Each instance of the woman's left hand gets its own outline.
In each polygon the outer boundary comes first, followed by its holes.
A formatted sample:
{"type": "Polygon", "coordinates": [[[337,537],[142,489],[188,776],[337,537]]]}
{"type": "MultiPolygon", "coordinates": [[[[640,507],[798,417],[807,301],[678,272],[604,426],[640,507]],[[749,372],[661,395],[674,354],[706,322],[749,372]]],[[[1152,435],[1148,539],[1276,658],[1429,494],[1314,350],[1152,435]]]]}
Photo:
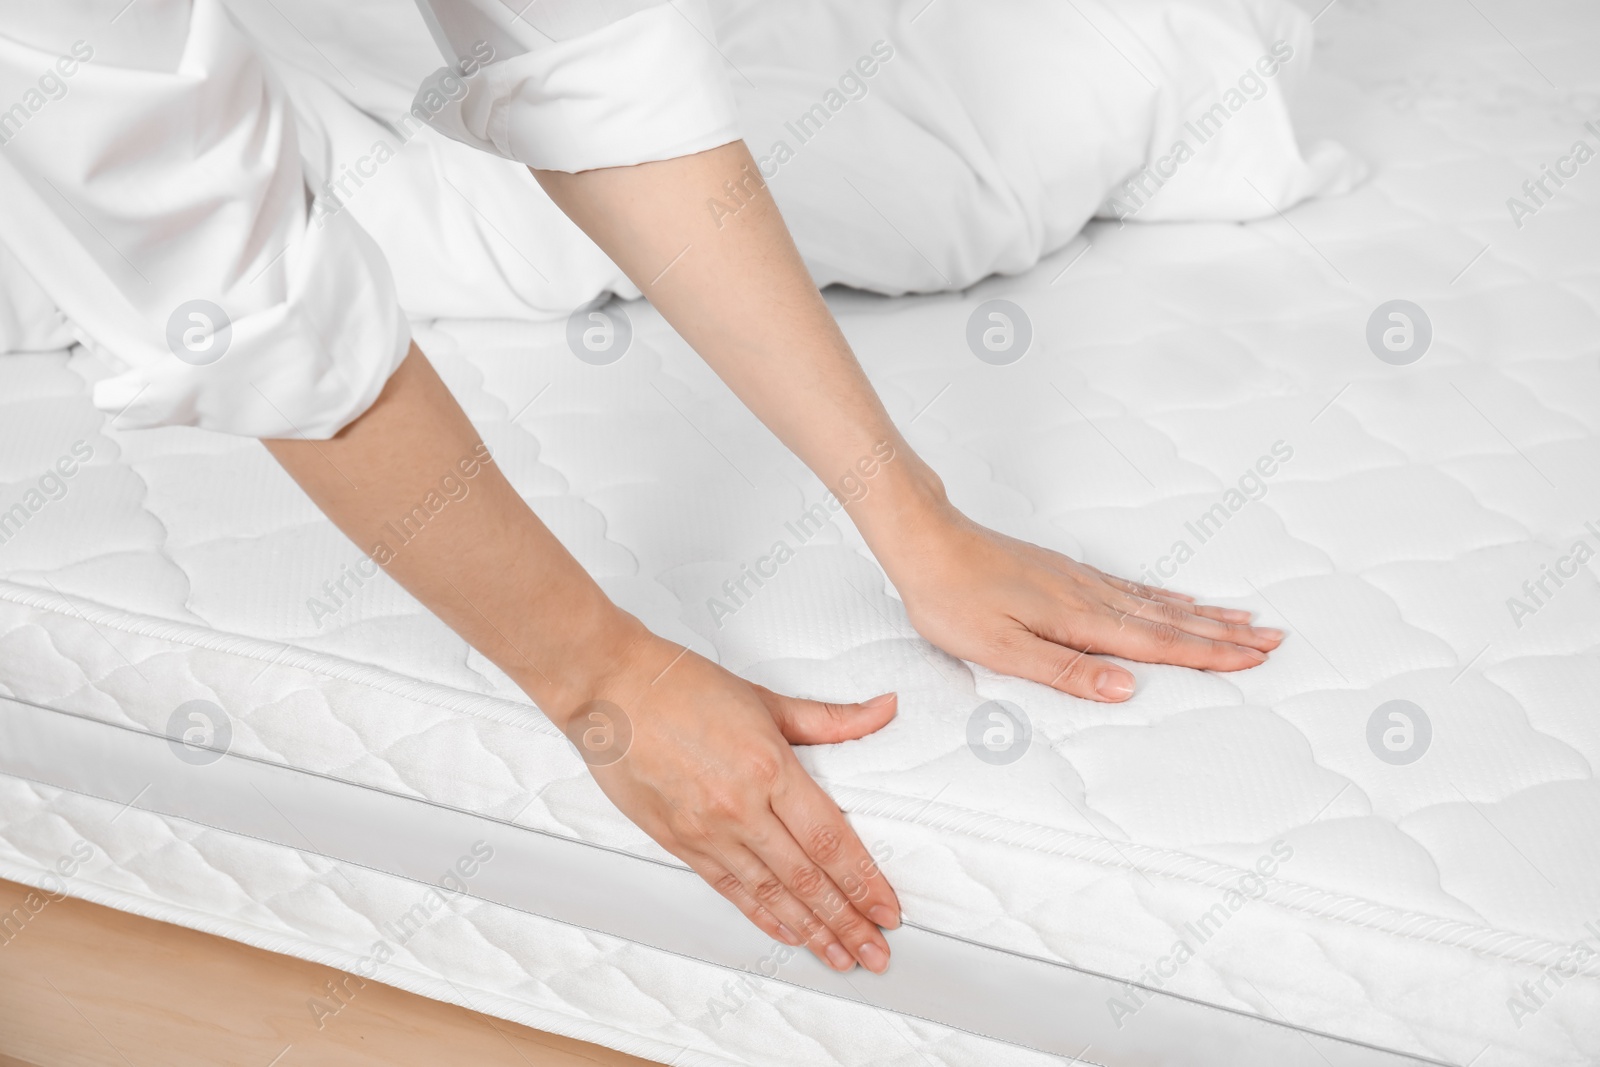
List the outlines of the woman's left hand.
{"type": "Polygon", "coordinates": [[[1259,665],[1284,640],[1282,630],[1251,626],[1249,611],[1195,604],[1192,597],[1115,577],[1056,552],[989,530],[945,503],[918,522],[911,536],[895,537],[887,559],[879,556],[903,599],[912,625],[928,640],[950,654],[1003,673],[1023,677],[1084,698],[1112,702],[1126,700],[1135,690],[1132,674],[1102,656],[1231,672],[1259,665]]]}

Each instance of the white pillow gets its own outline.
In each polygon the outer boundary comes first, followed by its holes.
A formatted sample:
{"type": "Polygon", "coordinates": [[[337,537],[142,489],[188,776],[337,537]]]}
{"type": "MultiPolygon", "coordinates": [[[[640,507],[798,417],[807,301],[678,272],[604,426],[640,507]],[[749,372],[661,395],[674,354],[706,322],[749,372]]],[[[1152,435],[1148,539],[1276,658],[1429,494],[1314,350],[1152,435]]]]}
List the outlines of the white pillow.
{"type": "Polygon", "coordinates": [[[746,140],[775,176],[771,185],[817,279],[891,293],[964,287],[991,273],[1022,271],[1068,242],[1094,214],[1143,220],[1255,218],[1311,195],[1346,191],[1360,176],[1360,167],[1336,146],[1320,147],[1308,163],[1298,151],[1284,91],[1285,82],[1310,66],[1311,28],[1303,12],[1279,0],[992,0],[981,4],[920,0],[848,4],[835,0],[777,5],[763,0],[711,0],[721,45],[734,68],[746,140]],[[1196,148],[1160,187],[1149,177],[1138,200],[1119,184],[1162,160],[1186,136],[1196,148]],[[1220,101],[1227,119],[1211,118],[1218,131],[1203,144],[1185,127],[1220,101]],[[801,143],[795,117],[839,103],[820,130],[801,143]],[[893,51],[871,76],[849,77],[869,69],[875,41],[893,51]],[[1259,99],[1228,95],[1246,80],[1259,99]],[[775,163],[786,143],[794,157],[775,163]]]}

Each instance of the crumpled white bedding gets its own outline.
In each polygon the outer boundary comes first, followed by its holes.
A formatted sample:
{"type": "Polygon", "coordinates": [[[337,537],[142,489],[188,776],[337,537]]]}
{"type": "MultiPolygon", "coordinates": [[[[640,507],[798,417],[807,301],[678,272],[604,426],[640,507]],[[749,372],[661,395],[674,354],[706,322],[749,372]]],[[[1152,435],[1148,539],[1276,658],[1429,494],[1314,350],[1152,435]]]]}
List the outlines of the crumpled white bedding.
{"type": "MultiPolygon", "coordinates": [[[[738,99],[743,131],[816,279],[889,294],[963,288],[990,274],[1020,272],[1066,244],[1094,214],[1143,220],[1264,218],[1307,197],[1347,191],[1363,168],[1338,146],[1324,141],[1302,155],[1291,118],[1291,91],[1313,62],[1309,17],[1281,0],[1003,1],[975,5],[906,0],[772,4],[749,0],[713,0],[714,31],[738,99]],[[1120,184],[1148,166],[1154,169],[1129,190],[1120,184]]],[[[550,202],[522,167],[426,131],[405,142],[390,128],[437,57],[407,0],[364,0],[360,16],[322,11],[312,0],[284,0],[281,15],[236,2],[234,12],[275,57],[309,125],[321,131],[314,166],[329,175],[374,171],[344,203],[387,252],[404,307],[412,317],[559,318],[606,291],[633,298],[639,292],[550,202]],[[377,48],[349,39],[355,24],[379,27],[377,48]]],[[[722,218],[740,207],[738,190],[708,190],[707,213],[722,218]]]]}

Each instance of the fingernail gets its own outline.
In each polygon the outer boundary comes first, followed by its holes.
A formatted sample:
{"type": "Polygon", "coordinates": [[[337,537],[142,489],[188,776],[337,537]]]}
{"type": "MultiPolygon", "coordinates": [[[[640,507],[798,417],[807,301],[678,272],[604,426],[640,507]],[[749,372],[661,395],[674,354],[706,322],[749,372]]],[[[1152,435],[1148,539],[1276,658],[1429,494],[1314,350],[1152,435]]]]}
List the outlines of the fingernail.
{"type": "Polygon", "coordinates": [[[1244,646],[1239,646],[1244,654],[1258,663],[1265,662],[1267,655],[1259,650],[1244,646]]]}
{"type": "Polygon", "coordinates": [[[1256,627],[1255,630],[1258,634],[1269,639],[1281,641],[1286,636],[1285,631],[1276,628],[1264,627],[1256,627]]]}
{"type": "Polygon", "coordinates": [[[1224,613],[1224,617],[1227,621],[1236,622],[1247,622],[1253,617],[1253,613],[1240,609],[1225,609],[1224,613]]]}
{"type": "Polygon", "coordinates": [[[868,708],[873,708],[882,706],[888,703],[894,699],[896,695],[894,692],[888,692],[862,702],[862,706],[868,708]]]}
{"type": "Polygon", "coordinates": [[[801,939],[789,928],[785,925],[780,923],[778,926],[780,937],[787,944],[793,947],[797,947],[802,944],[801,939]]]}
{"type": "Polygon", "coordinates": [[[850,970],[854,965],[854,960],[841,944],[836,942],[829,945],[825,951],[828,962],[835,970],[841,972],[850,970]]]}
{"type": "Polygon", "coordinates": [[[868,970],[875,974],[882,974],[888,967],[888,955],[875,943],[868,942],[861,946],[858,953],[860,961],[868,970]]]}
{"type": "Polygon", "coordinates": [[[875,905],[869,909],[868,916],[874,923],[882,928],[891,929],[897,928],[899,924],[899,918],[894,910],[884,905],[875,905]]]}
{"type": "Polygon", "coordinates": [[[1123,700],[1134,692],[1133,678],[1128,673],[1117,671],[1108,671],[1101,674],[1096,684],[1097,693],[1109,700],[1123,700]]]}

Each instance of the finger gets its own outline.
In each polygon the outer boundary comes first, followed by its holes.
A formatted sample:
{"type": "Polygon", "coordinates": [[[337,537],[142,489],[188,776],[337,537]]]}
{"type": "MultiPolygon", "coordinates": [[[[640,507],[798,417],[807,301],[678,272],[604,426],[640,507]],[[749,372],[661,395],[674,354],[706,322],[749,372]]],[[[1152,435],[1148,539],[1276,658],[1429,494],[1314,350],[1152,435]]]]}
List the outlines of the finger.
{"type": "MultiPolygon", "coordinates": [[[[737,837],[719,842],[712,839],[698,823],[669,802],[677,818],[657,840],[668,842],[697,842],[693,847],[668,847],[701,875],[716,890],[756,922],[752,907],[761,907],[806,945],[826,965],[840,972],[853,968],[855,959],[822,917],[796,896],[746,842],[788,834],[770,807],[760,807],[758,815],[742,815],[730,810],[723,812],[722,825],[737,828],[737,837]]],[[[783,940],[781,929],[774,934],[783,940]]]]}
{"type": "Polygon", "coordinates": [[[1197,604],[1194,597],[1157,586],[1151,586],[1110,575],[1103,575],[1107,582],[1121,591],[1146,599],[1171,600],[1194,606],[1192,610],[1209,617],[1231,622],[1248,623],[1254,615],[1247,610],[1197,604]]]}
{"type": "Polygon", "coordinates": [[[1195,597],[1163,587],[1150,585],[1125,579],[1096,569],[1096,571],[1104,580],[1122,590],[1144,598],[1164,597],[1187,603],[1195,603],[1195,597]]]}
{"type": "Polygon", "coordinates": [[[1080,620],[1071,644],[1138,661],[1171,664],[1206,670],[1233,671],[1260,665],[1266,658],[1266,653],[1254,648],[1194,635],[1168,621],[1151,621],[1120,609],[1111,609],[1080,620]]]}
{"type": "Polygon", "coordinates": [[[796,780],[794,786],[783,782],[773,793],[771,802],[774,811],[811,860],[820,866],[856,909],[878,928],[895,929],[900,925],[901,911],[898,898],[876,860],[865,846],[836,803],[807,776],[796,780]]]}
{"type": "MultiPolygon", "coordinates": [[[[775,815],[771,834],[751,837],[750,846],[792,893],[816,915],[863,966],[874,973],[884,973],[889,963],[889,947],[879,927],[865,915],[835,881],[821,861],[810,853],[814,849],[837,867],[843,856],[865,855],[865,850],[840,815],[838,833],[816,832],[822,821],[820,809],[833,805],[808,777],[788,788],[787,803],[779,799],[786,794],[782,786],[774,790],[773,799],[797,821],[792,827],[782,816],[775,815]]],[[[843,872],[845,882],[855,885],[864,905],[869,892],[881,895],[881,888],[868,889],[862,875],[843,872]]],[[[899,911],[890,894],[888,903],[870,905],[899,911]]],[[[876,873],[876,867],[867,858],[866,872],[876,873]]]]}
{"type": "Polygon", "coordinates": [[[775,914],[757,900],[743,880],[715,858],[695,855],[682,857],[710,886],[736,907],[755,925],[770,937],[794,947],[805,945],[805,939],[779,920],[775,914]]]}
{"type": "Polygon", "coordinates": [[[1133,694],[1135,686],[1133,676],[1125,669],[1096,655],[1046,639],[1023,630],[1010,647],[1001,654],[993,669],[1035,681],[1070,695],[1103,702],[1122,702],[1133,694]]]}
{"type": "Polygon", "coordinates": [[[1232,622],[1249,624],[1253,617],[1253,613],[1247,610],[1200,604],[1191,599],[1180,599],[1157,590],[1155,596],[1148,598],[1160,602],[1171,603],[1206,617],[1232,622]]]}
{"type": "Polygon", "coordinates": [[[1190,606],[1123,595],[1117,598],[1117,608],[1147,621],[1168,623],[1190,634],[1268,652],[1280,645],[1284,637],[1283,631],[1267,627],[1257,627],[1221,620],[1195,612],[1190,606]]]}
{"type": "Polygon", "coordinates": [[[1191,610],[1206,617],[1231,622],[1249,624],[1254,617],[1253,613],[1245,610],[1225,608],[1211,605],[1194,605],[1191,610]]]}
{"type": "Polygon", "coordinates": [[[861,703],[837,704],[784,696],[757,686],[762,698],[784,738],[792,744],[829,744],[860,738],[880,729],[897,715],[897,698],[895,693],[886,693],[861,703]]]}
{"type": "MultiPolygon", "coordinates": [[[[798,932],[802,941],[824,964],[837,971],[844,972],[854,967],[858,959],[828,921],[828,914],[807,904],[751,846],[739,845],[726,850],[733,855],[747,892],[789,928],[798,932]]],[[[785,833],[777,819],[768,812],[780,835],[785,833]]]]}
{"type": "Polygon", "coordinates": [[[854,966],[851,954],[838,940],[829,927],[792,893],[743,841],[752,835],[744,828],[752,821],[777,827],[782,833],[782,825],[767,806],[759,806],[757,815],[748,815],[736,802],[723,800],[718,813],[720,826],[737,828],[738,837],[717,842],[695,820],[656,789],[670,815],[661,826],[647,829],[651,836],[692,867],[703,879],[765,931],[784,941],[786,933],[797,939],[789,943],[807,945],[824,964],[842,972],[854,966]],[[777,925],[764,925],[762,913],[775,917],[777,925]]]}

